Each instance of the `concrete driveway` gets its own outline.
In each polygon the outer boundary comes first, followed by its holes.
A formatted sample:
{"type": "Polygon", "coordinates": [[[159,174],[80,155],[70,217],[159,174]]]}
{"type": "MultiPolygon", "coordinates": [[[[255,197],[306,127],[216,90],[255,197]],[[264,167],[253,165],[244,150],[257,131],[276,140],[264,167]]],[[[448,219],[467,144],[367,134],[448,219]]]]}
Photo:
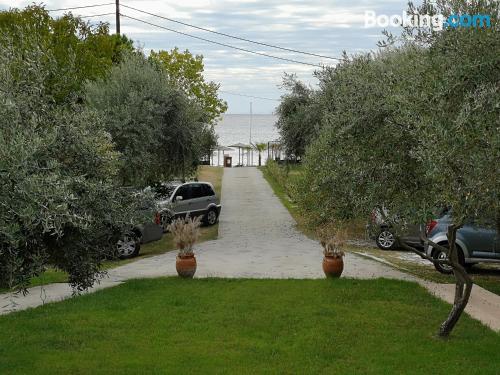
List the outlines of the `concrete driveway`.
{"type": "MultiPolygon", "coordinates": [[[[281,203],[257,168],[225,168],[222,186],[222,211],[220,219],[218,240],[201,243],[195,247],[198,264],[198,268],[195,277],[287,278],[324,278],[322,267],[322,249],[319,243],[308,238],[295,228],[295,222],[288,211],[281,203]]],[[[169,275],[176,275],[175,266],[175,252],[173,252],[137,261],[109,271],[110,280],[117,281],[140,277],[153,277],[169,275]]],[[[368,278],[386,277],[415,281],[413,277],[378,262],[348,253],[345,258],[345,266],[343,277],[368,278]]]]}

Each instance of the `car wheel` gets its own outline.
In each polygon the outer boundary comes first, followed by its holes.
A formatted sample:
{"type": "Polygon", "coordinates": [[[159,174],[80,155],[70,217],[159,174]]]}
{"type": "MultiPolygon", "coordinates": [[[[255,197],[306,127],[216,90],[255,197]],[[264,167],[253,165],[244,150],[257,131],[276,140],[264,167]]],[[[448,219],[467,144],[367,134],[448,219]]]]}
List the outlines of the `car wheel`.
{"type": "MultiPolygon", "coordinates": [[[[453,269],[450,265],[437,263],[434,263],[434,265],[435,269],[441,273],[445,274],[449,274],[453,273],[453,269]]],[[[433,251],[432,255],[434,259],[441,260],[447,259],[447,255],[445,251],[439,250],[437,249],[433,251]]],[[[465,261],[463,252],[460,246],[456,245],[457,250],[458,260],[461,265],[465,267],[465,261]]],[[[444,243],[439,245],[446,247],[449,245],[446,243],[444,243]]]]}
{"type": "Polygon", "coordinates": [[[214,209],[209,209],[209,210],[206,215],[205,220],[206,224],[211,225],[213,225],[217,223],[218,218],[217,211],[214,209]]]}
{"type": "Polygon", "coordinates": [[[140,241],[137,235],[133,233],[126,233],[117,243],[117,254],[120,259],[127,259],[135,257],[139,254],[140,248],[140,241]]]}
{"type": "Polygon", "coordinates": [[[379,248],[383,250],[388,250],[393,249],[394,246],[396,241],[394,236],[393,233],[386,229],[383,229],[378,235],[376,238],[376,243],[379,248]]]}

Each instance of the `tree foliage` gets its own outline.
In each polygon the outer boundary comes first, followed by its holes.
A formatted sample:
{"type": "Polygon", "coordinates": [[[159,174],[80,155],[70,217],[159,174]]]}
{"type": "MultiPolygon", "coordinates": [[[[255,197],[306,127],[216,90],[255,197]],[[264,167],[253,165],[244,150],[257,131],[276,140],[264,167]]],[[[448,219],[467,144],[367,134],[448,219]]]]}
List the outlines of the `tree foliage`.
{"type": "Polygon", "coordinates": [[[92,286],[102,273],[101,264],[104,259],[114,256],[117,239],[132,226],[152,219],[143,209],[145,205],[142,195],[124,185],[140,188],[149,182],[193,171],[207,145],[214,142],[214,128],[206,123],[212,114],[194,99],[157,64],[152,63],[132,47],[132,42],[124,36],[109,35],[107,23],[93,26],[70,14],[53,20],[43,7],[32,5],[23,10],[0,11],[0,165],[0,286],[25,290],[32,276],[39,275],[48,264],[68,272],[71,285],[78,291],[92,286]]]}
{"type": "MultiPolygon", "coordinates": [[[[41,58],[38,62],[43,65],[48,64],[57,64],[56,72],[46,77],[43,89],[59,103],[76,101],[85,81],[103,77],[109,70],[113,63],[120,63],[123,52],[132,50],[132,41],[124,36],[109,35],[109,26],[105,23],[99,23],[93,26],[89,23],[69,13],[59,18],[52,18],[44,8],[36,5],[31,5],[22,10],[14,9],[7,11],[0,12],[0,32],[10,36],[10,39],[16,48],[25,49],[27,35],[37,39],[37,44],[52,56],[52,60],[41,58]]],[[[47,67],[46,71],[50,71],[51,67],[47,67]]]]}
{"type": "Polygon", "coordinates": [[[278,130],[287,155],[297,158],[301,158],[304,154],[307,146],[314,140],[318,133],[320,125],[320,112],[315,110],[317,105],[314,91],[301,82],[297,80],[296,76],[285,74],[282,86],[288,92],[282,96],[281,101],[277,109],[278,119],[276,126],[278,130]]]}
{"type": "MultiPolygon", "coordinates": [[[[29,283],[30,277],[38,275],[48,263],[68,272],[71,285],[80,291],[91,286],[100,274],[100,265],[105,257],[112,256],[117,238],[121,231],[135,216],[135,200],[115,182],[119,164],[119,155],[114,148],[110,135],[105,130],[102,119],[96,112],[76,104],[58,105],[50,88],[51,78],[59,74],[60,66],[53,50],[45,50],[44,45],[36,35],[22,32],[17,35],[24,41],[20,49],[19,41],[4,33],[0,38],[0,158],[0,286],[14,288],[25,288],[29,283]]],[[[67,65],[70,72],[77,68],[67,65]]]]}
{"type": "Polygon", "coordinates": [[[158,53],[151,50],[150,59],[164,69],[170,82],[181,89],[189,98],[197,102],[207,116],[206,122],[212,123],[222,114],[227,110],[227,103],[223,100],[218,98],[217,93],[219,89],[220,85],[212,81],[207,82],[203,75],[204,67],[202,55],[193,55],[187,50],[181,53],[177,47],[169,51],[160,50],[158,53]]]}
{"type": "Polygon", "coordinates": [[[203,154],[202,145],[205,139],[205,133],[211,130],[203,121],[205,112],[189,99],[178,87],[171,83],[167,74],[149,61],[140,52],[127,55],[121,64],[113,67],[108,77],[86,84],[86,99],[89,105],[99,111],[105,119],[106,126],[122,156],[122,166],[120,174],[125,185],[144,186],[149,183],[164,180],[176,175],[186,175],[195,168],[201,155],[203,154]]]}
{"type": "MultiPolygon", "coordinates": [[[[309,143],[305,158],[304,174],[297,186],[297,199],[300,205],[315,215],[317,222],[334,219],[341,222],[357,218],[366,218],[375,207],[384,207],[400,220],[392,224],[402,234],[405,223],[425,223],[432,213],[444,207],[450,207],[454,216],[448,232],[449,259],[444,261],[452,265],[457,281],[456,303],[449,318],[442,326],[440,333],[447,336],[465,306],[470,293],[471,281],[458,261],[454,238],[458,229],[468,220],[485,223],[492,219],[500,229],[500,169],[500,114],[499,99],[500,81],[498,23],[499,2],[479,1],[470,5],[451,0],[438,2],[435,6],[427,2],[421,7],[410,6],[410,10],[422,13],[478,13],[492,15],[491,28],[448,28],[440,32],[405,29],[401,38],[390,37],[382,51],[347,58],[336,66],[317,73],[320,83],[314,104],[298,101],[303,111],[320,113],[321,130],[311,143],[305,135],[300,142],[309,143]]],[[[282,112],[280,121],[290,125],[299,134],[304,124],[293,125],[297,111],[282,112]]],[[[291,101],[286,96],[280,107],[286,107],[291,101]]],[[[285,145],[288,135],[294,131],[286,131],[284,135],[285,145]]]]}

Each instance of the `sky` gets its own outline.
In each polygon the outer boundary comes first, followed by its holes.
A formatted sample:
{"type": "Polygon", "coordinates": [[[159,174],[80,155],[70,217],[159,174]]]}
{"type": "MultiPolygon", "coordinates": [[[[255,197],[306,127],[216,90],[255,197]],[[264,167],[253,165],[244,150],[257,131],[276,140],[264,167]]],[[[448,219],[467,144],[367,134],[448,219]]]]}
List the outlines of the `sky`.
{"type": "MultiPolygon", "coordinates": [[[[374,11],[378,14],[401,15],[406,8],[407,0],[181,0],[120,0],[122,14],[138,18],[151,23],[215,41],[258,52],[317,65],[335,65],[334,60],[279,50],[225,37],[192,28],[126,8],[126,5],[155,14],[215,31],[296,50],[332,57],[340,57],[345,50],[349,55],[375,50],[377,41],[383,39],[381,27],[365,27],[365,11],[374,11]]],[[[228,114],[249,113],[251,101],[254,114],[273,114],[283,91],[280,86],[284,72],[296,74],[299,78],[314,87],[318,83],[312,74],[318,67],[264,57],[194,39],[130,19],[121,16],[121,32],[129,37],[148,54],[153,50],[188,49],[194,54],[202,54],[204,58],[206,79],[220,83],[220,97],[228,102],[228,114]],[[274,100],[251,98],[233,94],[250,95],[274,100]]],[[[47,9],[65,8],[114,2],[114,0],[48,0],[43,3],[47,9]]],[[[100,7],[72,10],[73,14],[84,16],[115,12],[115,4],[100,7]]],[[[31,4],[34,0],[20,0],[16,1],[0,0],[0,9],[21,8],[31,4]]],[[[115,31],[115,15],[87,18],[91,22],[103,21],[109,22],[111,30],[115,31]]],[[[51,12],[53,16],[62,15],[65,11],[51,12]]],[[[398,28],[388,28],[391,32],[398,33],[398,28]]]]}

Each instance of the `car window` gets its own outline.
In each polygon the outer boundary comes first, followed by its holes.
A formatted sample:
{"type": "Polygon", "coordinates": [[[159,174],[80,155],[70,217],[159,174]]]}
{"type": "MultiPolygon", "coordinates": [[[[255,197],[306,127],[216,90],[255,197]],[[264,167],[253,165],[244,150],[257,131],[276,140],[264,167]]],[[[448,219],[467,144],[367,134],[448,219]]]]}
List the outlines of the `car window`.
{"type": "Polygon", "coordinates": [[[192,199],[190,185],[184,185],[180,187],[179,188],[175,195],[175,197],[180,196],[182,196],[184,201],[185,200],[192,199]]]}
{"type": "Polygon", "coordinates": [[[154,194],[156,199],[165,199],[169,198],[175,189],[177,185],[167,184],[159,184],[151,187],[152,190],[154,194]]]}
{"type": "Polygon", "coordinates": [[[203,184],[204,194],[206,196],[211,196],[215,195],[215,194],[211,186],[207,184],[203,184]]]}
{"type": "Polygon", "coordinates": [[[191,184],[191,194],[193,199],[196,198],[200,198],[206,196],[205,191],[202,184],[191,184]]]}

